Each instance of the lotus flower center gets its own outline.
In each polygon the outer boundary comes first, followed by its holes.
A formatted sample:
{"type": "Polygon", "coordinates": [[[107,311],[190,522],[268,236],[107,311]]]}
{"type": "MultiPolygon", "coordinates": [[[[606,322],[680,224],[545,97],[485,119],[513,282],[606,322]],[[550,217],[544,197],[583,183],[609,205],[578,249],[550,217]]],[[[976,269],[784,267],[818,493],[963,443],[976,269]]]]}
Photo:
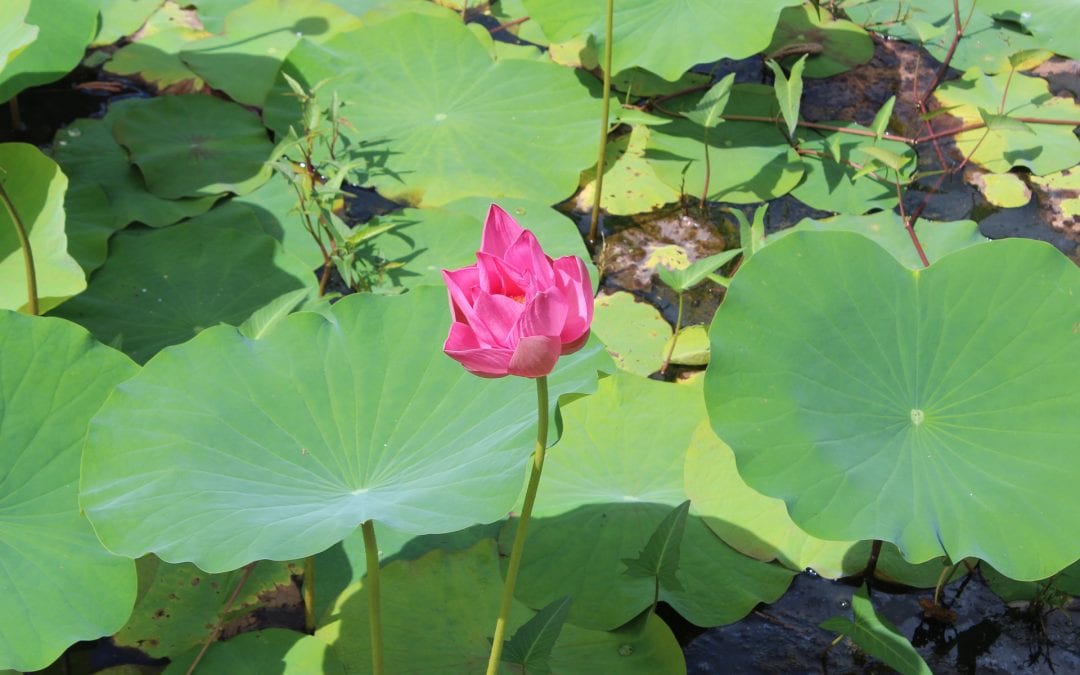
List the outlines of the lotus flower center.
{"type": "Polygon", "coordinates": [[[525,294],[516,294],[507,296],[514,301],[520,304],[525,304],[525,294]]]}

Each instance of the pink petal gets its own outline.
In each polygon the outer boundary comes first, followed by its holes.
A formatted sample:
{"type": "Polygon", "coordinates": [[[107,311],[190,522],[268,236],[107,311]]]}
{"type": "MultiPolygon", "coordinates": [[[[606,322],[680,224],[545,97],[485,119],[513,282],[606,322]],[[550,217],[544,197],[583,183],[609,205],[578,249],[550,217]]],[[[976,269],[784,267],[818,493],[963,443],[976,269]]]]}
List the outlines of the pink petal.
{"type": "Polygon", "coordinates": [[[489,293],[503,295],[524,297],[526,293],[525,288],[526,278],[518,271],[513,269],[502,260],[484,252],[477,252],[477,268],[479,272],[479,280],[480,288],[489,293]]]}
{"type": "Polygon", "coordinates": [[[577,343],[583,336],[587,337],[593,317],[594,303],[591,281],[585,263],[577,256],[567,256],[558,259],[553,264],[555,276],[555,286],[567,304],[568,310],[566,319],[560,336],[564,344],[577,343]]]}
{"type": "Polygon", "coordinates": [[[503,349],[494,349],[480,347],[475,335],[470,327],[462,323],[455,322],[451,326],[449,334],[444,344],[443,351],[449,356],[463,365],[469,372],[484,377],[501,377],[509,374],[509,365],[513,354],[513,350],[503,349]]]}
{"type": "Polygon", "coordinates": [[[571,342],[563,342],[561,350],[561,354],[564,355],[570,354],[575,352],[582,348],[587,342],[591,332],[587,331],[577,339],[571,342]]]}
{"type": "Polygon", "coordinates": [[[514,337],[521,339],[530,336],[546,336],[559,337],[566,321],[568,308],[567,303],[556,289],[539,292],[526,304],[514,329],[514,337]]]}
{"type": "Polygon", "coordinates": [[[550,287],[554,282],[551,259],[546,255],[533,233],[525,229],[521,235],[507,250],[503,258],[512,267],[531,277],[536,288],[542,289],[550,287]]]}
{"type": "Polygon", "coordinates": [[[510,360],[508,371],[511,375],[534,378],[548,375],[554,368],[560,355],[561,343],[558,338],[545,336],[530,336],[521,339],[510,360]]]}
{"type": "Polygon", "coordinates": [[[478,293],[479,274],[476,265],[454,270],[443,270],[442,274],[449,293],[452,313],[456,320],[471,321],[474,316],[472,309],[473,304],[478,293]]]}
{"type": "Polygon", "coordinates": [[[517,338],[511,333],[525,310],[525,305],[505,296],[482,294],[477,298],[474,308],[476,315],[475,321],[470,321],[470,325],[476,330],[480,341],[490,347],[512,347],[517,338]]]}
{"type": "Polygon", "coordinates": [[[480,251],[502,258],[511,245],[520,235],[523,230],[509,214],[496,204],[491,204],[484,223],[480,251]]]}

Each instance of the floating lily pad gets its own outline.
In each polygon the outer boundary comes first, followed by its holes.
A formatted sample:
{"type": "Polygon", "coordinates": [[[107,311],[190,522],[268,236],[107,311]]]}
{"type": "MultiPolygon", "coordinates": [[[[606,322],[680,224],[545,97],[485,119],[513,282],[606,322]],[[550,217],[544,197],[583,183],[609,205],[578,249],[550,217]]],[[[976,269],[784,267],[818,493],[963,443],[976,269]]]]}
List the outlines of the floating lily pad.
{"type": "Polygon", "coordinates": [[[974,175],[974,182],[989,203],[1002,208],[1017,208],[1025,205],[1031,200],[1031,192],[1026,183],[1017,175],[1013,173],[998,174],[979,172],[974,175]]]}
{"type": "Polygon", "coordinates": [[[69,187],[64,196],[65,228],[68,239],[68,251],[87,275],[102,265],[107,257],[108,240],[115,231],[124,227],[117,220],[115,214],[111,208],[105,191],[96,183],[81,183],[69,187]]]}
{"type": "Polygon", "coordinates": [[[85,48],[97,31],[98,9],[95,3],[77,2],[73,3],[68,0],[32,0],[24,20],[26,24],[37,27],[37,37],[30,42],[22,42],[26,32],[19,33],[16,28],[16,35],[23,35],[17,41],[22,43],[22,47],[0,70],[0,104],[7,101],[24,89],[56,81],[71,71],[82,59],[85,48]]]}
{"type": "Polygon", "coordinates": [[[0,615],[9,618],[0,625],[0,667],[32,672],[48,665],[71,644],[110,634],[124,624],[137,593],[134,562],[109,553],[99,542],[76,502],[79,459],[88,421],[115,386],[138,370],[124,355],[94,342],[83,329],[61,320],[24,316],[0,309],[0,409],[4,420],[0,428],[0,545],[0,615]]]}
{"type": "MultiPolygon", "coordinates": [[[[1071,99],[1051,96],[1046,80],[1018,74],[1010,78],[1008,73],[989,76],[976,69],[966,71],[961,80],[947,82],[936,90],[935,96],[942,106],[953,108],[949,112],[967,123],[980,122],[984,119],[980,110],[997,111],[1002,102],[1007,82],[1008,92],[1002,112],[1011,118],[1074,120],[1080,126],[1080,105],[1071,99]]],[[[955,135],[956,148],[966,156],[971,155],[971,161],[995,173],[1003,173],[1016,166],[1024,166],[1038,176],[1072,167],[1080,153],[1080,142],[1069,125],[1028,123],[1029,134],[1007,127],[974,129],[955,135]]]]}
{"type": "MultiPolygon", "coordinates": [[[[687,498],[683,488],[683,465],[695,428],[705,417],[700,390],[620,373],[601,381],[597,394],[570,403],[562,409],[564,438],[548,456],[528,534],[526,551],[518,579],[516,597],[535,609],[567,594],[575,600],[568,619],[573,624],[596,629],[619,627],[651,605],[655,591],[653,579],[623,575],[625,558],[635,558],[663,518],[687,498]]],[[[680,591],[661,588],[660,597],[694,625],[714,626],[739,620],[759,602],[772,602],[786,590],[792,572],[743,557],[718,539],[697,516],[689,518],[681,545],[680,591]]],[[[501,534],[502,549],[508,550],[516,528],[516,520],[508,524],[501,534]]]]}
{"type": "MultiPolygon", "coordinates": [[[[773,199],[790,191],[799,183],[805,167],[777,126],[770,122],[725,121],[708,131],[708,148],[711,164],[709,187],[709,200],[739,203],[752,203],[773,199]]],[[[699,196],[705,184],[704,128],[683,118],[651,130],[651,136],[645,155],[655,169],[656,175],[670,187],[685,194],[699,196]]],[[[778,114],[772,88],[761,85],[736,85],[722,114],[756,115],[775,118],[778,114]]]]}
{"type": "Polygon", "coordinates": [[[184,63],[214,88],[226,92],[234,101],[251,106],[262,106],[275,81],[284,59],[302,38],[322,43],[335,35],[354,30],[362,24],[357,17],[326,0],[252,0],[228,13],[223,19],[222,34],[185,45],[180,57],[184,63]]]}
{"type": "Polygon", "coordinates": [[[870,61],[874,53],[874,44],[863,28],[849,21],[835,18],[824,8],[804,4],[796,7],[787,7],[782,11],[770,44],[764,50],[766,54],[788,67],[803,54],[810,54],[803,72],[804,77],[819,78],[829,77],[846,71],[870,61]]]}
{"type": "Polygon", "coordinates": [[[64,197],[68,182],[56,163],[44,155],[35,146],[19,143],[0,144],[0,186],[4,194],[0,195],[0,308],[26,310],[29,301],[24,253],[13,221],[12,208],[26,233],[33,256],[39,308],[42,312],[87,288],[83,271],[68,251],[68,242],[65,231],[64,197]]]}
{"type": "MultiPolygon", "coordinates": [[[[468,196],[482,195],[490,199],[519,197],[549,204],[565,199],[576,190],[581,170],[595,163],[599,104],[569,70],[549,63],[518,59],[494,61],[485,47],[458,19],[406,14],[335,38],[321,46],[304,39],[289,56],[285,72],[310,86],[328,80],[319,90],[320,101],[336,92],[347,104],[342,113],[352,125],[342,133],[355,144],[355,152],[369,160],[367,182],[393,201],[435,207],[468,196]]],[[[280,133],[298,122],[299,104],[282,82],[263,111],[271,127],[280,133]]]]}
{"type": "MultiPolygon", "coordinates": [[[[242,633],[225,642],[216,642],[210,645],[198,666],[200,671],[210,673],[273,673],[277,675],[309,675],[316,672],[325,675],[346,675],[347,671],[338,660],[327,643],[314,636],[278,628],[242,633]]],[[[186,675],[201,649],[197,648],[185,654],[174,657],[163,673],[169,675],[186,675]]]]}
{"type": "Polygon", "coordinates": [[[602,294],[596,298],[592,330],[601,340],[619,368],[646,377],[661,368],[664,358],[663,348],[673,329],[656,308],[647,303],[637,301],[631,293],[619,292],[610,295],[602,294]]]}
{"type": "Polygon", "coordinates": [[[1074,494],[1080,419],[1072,413],[1080,403],[1080,343],[1074,338],[1080,321],[1080,269],[1047,244],[1025,240],[997,241],[951,253],[924,270],[904,268],[876,244],[851,233],[796,233],[766,246],[739,270],[711,328],[713,362],[706,376],[705,397],[714,429],[734,450],[740,474],[753,489],[785,501],[793,521],[811,535],[835,540],[880,539],[896,543],[905,557],[915,563],[945,554],[952,561],[977,556],[1017,579],[1039,579],[1058,571],[1080,557],[1080,541],[1059,534],[1080,529],[1080,512],[1062,507],[1074,494]]]}
{"type": "MultiPolygon", "coordinates": [[[[729,0],[719,3],[708,0],[686,0],[676,3],[658,3],[651,0],[623,0],[614,7],[612,72],[617,73],[633,67],[639,67],[653,72],[670,81],[675,80],[694,65],[726,58],[741,59],[765,50],[782,8],[801,4],[801,0],[729,0]],[[716,29],[723,26],[739,28],[727,31],[722,40],[716,39],[716,29]]],[[[563,42],[584,33],[593,35],[598,53],[602,53],[605,31],[605,14],[600,7],[593,7],[574,0],[524,0],[525,8],[552,42],[563,42]]]]}
{"type": "MultiPolygon", "coordinates": [[[[804,219],[795,226],[769,235],[765,243],[770,244],[796,232],[807,231],[837,231],[856,232],[871,239],[908,268],[921,269],[923,265],[903,222],[899,215],[891,212],[880,212],[863,216],[847,215],[820,220],[804,219]]],[[[931,263],[952,252],[988,241],[979,231],[978,224],[973,221],[944,222],[921,220],[916,224],[915,231],[928,258],[931,263]]]]}
{"type": "Polygon", "coordinates": [[[703,366],[708,364],[710,351],[707,331],[705,326],[701,325],[682,326],[676,340],[674,335],[668,339],[664,347],[664,354],[670,354],[670,364],[694,366],[703,366]]]}
{"type": "MultiPolygon", "coordinates": [[[[341,540],[368,518],[411,533],[445,532],[503,517],[519,493],[535,427],[535,384],[524,378],[489,380],[472,376],[440,351],[449,321],[445,288],[422,287],[402,296],[353,295],[335,304],[327,316],[303,312],[285,318],[261,340],[247,340],[232,327],[213,327],[186,344],[163,351],[107,402],[91,426],[83,464],[82,504],[100,536],[112,549],[139,555],[151,551],[168,561],[190,561],[209,571],[230,570],[256,559],[294,559],[318,552],[341,540]]],[[[553,406],[562,394],[589,392],[595,385],[597,368],[610,369],[610,362],[596,341],[563,359],[550,377],[553,406]]]]}
{"type": "Polygon", "coordinates": [[[204,329],[220,323],[238,325],[258,309],[288,291],[315,285],[313,272],[284,253],[273,239],[261,233],[253,223],[248,227],[223,227],[208,215],[175,226],[157,230],[137,229],[120,232],[111,240],[111,253],[105,265],[95,274],[88,289],[52,313],[85,326],[101,341],[121,349],[141,364],[164,347],[187,340],[204,329]]]}
{"type": "Polygon", "coordinates": [[[180,60],[179,53],[181,47],[211,35],[191,20],[195,17],[190,9],[184,9],[171,1],[158,8],[130,43],[120,48],[104,66],[104,71],[125,76],[137,76],[149,84],[161,90],[178,90],[186,93],[203,90],[206,86],[203,80],[180,60]]]}
{"type": "MultiPolygon", "coordinates": [[[[475,673],[483,670],[487,661],[503,583],[499,571],[500,556],[493,539],[486,539],[463,551],[452,553],[436,550],[414,561],[397,561],[384,566],[380,579],[382,597],[394,599],[381,605],[385,661],[387,672],[475,673]],[[422,640],[416,640],[416,619],[420,615],[439,616],[440,620],[428,624],[422,640]]],[[[686,672],[682,653],[668,626],[653,615],[639,632],[601,632],[564,623],[548,661],[552,672],[589,674],[602,673],[654,674],[686,672]]],[[[368,635],[368,607],[366,589],[361,582],[351,586],[338,598],[329,623],[317,631],[316,637],[329,642],[348,672],[367,672],[371,666],[369,641],[355,637],[368,635]]],[[[508,636],[534,614],[525,605],[514,601],[510,608],[508,636]]],[[[515,672],[505,665],[499,673],[515,672]]]]}
{"type": "MultiPolygon", "coordinates": [[[[617,215],[628,215],[652,211],[666,204],[678,201],[680,193],[658,177],[655,169],[646,157],[651,131],[646,125],[633,125],[630,133],[610,141],[605,149],[605,169],[601,207],[607,213],[617,215]]],[[[583,173],[583,187],[576,199],[579,204],[590,208],[595,198],[596,172],[594,168],[583,173]]]]}
{"type": "Polygon", "coordinates": [[[980,571],[988,586],[1007,603],[1040,601],[1049,606],[1064,604],[1068,597],[1080,597],[1080,560],[1052,577],[1036,581],[1016,581],[1003,575],[991,566],[985,563],[980,566],[980,571]]]}
{"type": "Polygon", "coordinates": [[[105,193],[116,219],[116,226],[122,227],[132,222],[140,222],[153,227],[170,225],[184,218],[200,214],[208,210],[218,200],[218,195],[189,199],[164,199],[149,192],[142,177],[136,168],[130,164],[126,153],[112,135],[112,125],[128,106],[139,103],[132,100],[114,102],[104,120],[80,119],[56,133],[53,143],[53,153],[56,160],[70,180],[73,190],[89,184],[99,186],[105,193]]]}
{"type": "Polygon", "coordinates": [[[171,199],[215,195],[224,192],[243,194],[256,188],[269,178],[270,169],[266,162],[272,149],[264,128],[257,117],[238,105],[203,95],[159,97],[140,101],[126,109],[113,126],[113,135],[130,153],[132,163],[138,166],[150,191],[159,196],[171,199]]]}
{"type": "Polygon", "coordinates": [[[234,619],[266,605],[265,598],[276,591],[279,586],[292,586],[291,575],[301,570],[286,562],[259,561],[246,577],[242,570],[219,574],[208,574],[188,563],[175,565],[162,562],[153,556],[145,556],[137,561],[140,584],[144,588],[126,624],[114,636],[113,641],[119,646],[139,649],[154,658],[174,657],[203,644],[217,623],[234,619]],[[225,609],[241,578],[245,579],[241,590],[233,601],[227,616],[225,609]]]}
{"type": "MultiPolygon", "coordinates": [[[[885,140],[875,143],[873,138],[835,132],[825,132],[801,128],[797,133],[801,148],[814,152],[814,156],[803,156],[802,160],[805,168],[805,178],[792,192],[793,196],[813,208],[841,213],[860,214],[876,209],[886,211],[897,206],[897,194],[893,172],[882,168],[871,174],[857,176],[871,158],[859,151],[863,148],[879,147],[907,159],[907,163],[900,177],[902,185],[914,170],[915,151],[903,143],[885,140]],[[839,154],[839,160],[830,154],[836,150],[839,154]]],[[[859,124],[839,122],[834,124],[846,128],[867,130],[859,124]]]]}
{"type": "Polygon", "coordinates": [[[1032,183],[1039,187],[1046,197],[1041,200],[1052,211],[1052,220],[1057,228],[1064,230],[1080,228],[1080,170],[1074,168],[1040,177],[1035,176],[1031,177],[1032,183]]]}
{"type": "Polygon", "coordinates": [[[1038,42],[1039,47],[1051,50],[1058,54],[1075,59],[1080,58],[1080,48],[1075,37],[1080,33],[1080,6],[1072,0],[979,0],[978,9],[1004,22],[1016,23],[1024,30],[1030,32],[1038,42]]]}

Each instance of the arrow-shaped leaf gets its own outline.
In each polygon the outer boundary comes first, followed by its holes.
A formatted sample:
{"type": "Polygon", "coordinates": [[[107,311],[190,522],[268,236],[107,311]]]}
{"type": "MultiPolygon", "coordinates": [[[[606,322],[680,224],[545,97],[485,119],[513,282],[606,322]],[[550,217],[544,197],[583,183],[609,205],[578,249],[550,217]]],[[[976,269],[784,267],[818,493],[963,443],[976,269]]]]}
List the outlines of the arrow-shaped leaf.
{"type": "Polygon", "coordinates": [[[665,284],[677,291],[682,292],[690,289],[704,280],[713,272],[734,258],[742,252],[741,247],[724,251],[720,253],[700,259],[682,269],[674,269],[661,265],[657,265],[657,271],[660,278],[665,284]]]}
{"type": "Polygon", "coordinates": [[[871,127],[875,134],[875,139],[880,140],[886,130],[894,108],[896,100],[895,94],[885,103],[875,116],[873,121],[871,127]]]}
{"type": "Polygon", "coordinates": [[[623,573],[632,577],[656,577],[659,581],[660,586],[673,591],[683,591],[681,583],[676,578],[681,552],[681,544],[689,510],[690,501],[686,500],[674,509],[662,520],[637,558],[626,558],[622,560],[628,569],[623,573]]]}
{"type": "Polygon", "coordinates": [[[776,61],[770,60],[766,62],[774,74],[774,90],[784,119],[786,123],[789,137],[793,137],[798,123],[803,86],[802,75],[808,55],[804,55],[792,66],[790,76],[785,76],[782,68],[776,61]]]}
{"type": "Polygon", "coordinates": [[[1030,126],[1018,120],[1005,115],[997,114],[991,112],[983,108],[978,108],[980,115],[987,128],[993,131],[1012,132],[1019,132],[1029,134],[1035,133],[1030,126]]]}
{"type": "Polygon", "coordinates": [[[684,113],[688,119],[707,128],[714,126],[721,121],[720,115],[727,103],[736,73],[731,73],[708,90],[693,110],[684,113]]]}
{"type": "Polygon", "coordinates": [[[564,596],[547,605],[520,627],[505,644],[502,656],[502,661],[522,666],[524,672],[535,673],[546,673],[551,671],[548,661],[570,609],[572,601],[569,596],[564,596]]]}
{"type": "Polygon", "coordinates": [[[864,651],[905,675],[915,674],[922,675],[931,675],[931,671],[925,662],[908,640],[889,622],[876,614],[870,601],[868,588],[864,585],[855,592],[852,601],[855,621],[842,617],[833,617],[820,624],[821,628],[839,633],[848,637],[864,651]]]}

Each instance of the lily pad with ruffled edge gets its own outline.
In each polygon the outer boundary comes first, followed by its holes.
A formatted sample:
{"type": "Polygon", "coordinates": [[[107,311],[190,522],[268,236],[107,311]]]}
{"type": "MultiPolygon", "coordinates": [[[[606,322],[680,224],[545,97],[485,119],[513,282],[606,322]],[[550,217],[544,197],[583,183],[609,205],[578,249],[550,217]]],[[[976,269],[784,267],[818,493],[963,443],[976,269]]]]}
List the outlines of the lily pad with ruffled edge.
{"type": "Polygon", "coordinates": [[[732,447],[743,479],[758,492],[784,500],[793,521],[812,536],[838,540],[877,539],[893,542],[914,563],[943,555],[954,561],[970,556],[985,560],[1015,579],[1044,578],[1080,558],[1080,542],[1060,533],[1080,529],[1080,512],[1061,507],[1073,498],[1080,457],[1075,451],[1080,419],[1073,413],[1080,403],[1080,342],[1076,338],[1080,317],[1080,269],[1050,246],[1027,240],[1004,240],[971,247],[944,256],[925,269],[909,269],[864,236],[837,232],[792,234],[765,247],[739,270],[711,327],[712,363],[706,375],[705,397],[714,431],[732,447]]]}
{"type": "Polygon", "coordinates": [[[164,347],[187,340],[206,328],[222,323],[239,325],[257,310],[286,292],[315,286],[316,280],[310,269],[281,250],[277,242],[261,232],[253,215],[247,223],[234,220],[227,226],[221,223],[216,211],[168,228],[126,230],[112,237],[110,255],[104,266],[95,273],[87,290],[53,311],[54,315],[82,324],[100,340],[122,350],[141,364],[164,347]]]}
{"type": "MultiPolygon", "coordinates": [[[[113,549],[135,555],[153,552],[166,561],[190,561],[209,571],[231,570],[256,559],[288,560],[318,553],[349,535],[361,522],[371,519],[412,534],[445,532],[504,517],[520,491],[536,425],[536,384],[523,378],[483,379],[469,374],[440,350],[450,320],[444,288],[422,287],[401,296],[352,295],[335,304],[327,315],[303,312],[286,317],[259,340],[246,339],[233,327],[213,327],[187,343],[161,351],[140,373],[110,398],[91,424],[83,464],[82,504],[102,540],[113,549]]],[[[564,395],[594,390],[598,369],[611,370],[611,364],[596,341],[563,358],[550,377],[552,406],[564,395]]]]}
{"type": "MultiPolygon", "coordinates": [[[[782,8],[801,4],[801,0],[729,0],[719,3],[708,0],[686,0],[676,3],[658,3],[651,0],[623,0],[614,7],[612,71],[617,73],[633,67],[642,67],[672,82],[696,64],[713,62],[723,58],[739,59],[751,56],[765,49],[782,8]],[[727,32],[722,40],[716,39],[717,26],[739,27],[727,32]]],[[[605,15],[601,7],[584,4],[576,0],[523,0],[529,16],[540,24],[546,36],[553,42],[565,42],[585,32],[595,39],[597,53],[603,53],[605,15]]]]}
{"type": "Polygon", "coordinates": [[[85,330],[64,321],[22,315],[0,309],[0,460],[0,613],[9,619],[0,623],[0,667],[31,671],[46,667],[71,644],[111,634],[123,624],[131,610],[136,591],[135,566],[131,560],[111,554],[100,543],[78,507],[77,488],[81,447],[89,420],[117,383],[133,375],[138,369],[126,356],[93,341],[85,330]]]}
{"type": "MultiPolygon", "coordinates": [[[[772,199],[791,192],[803,177],[804,165],[774,122],[752,122],[728,120],[709,129],[707,136],[710,161],[709,200],[737,203],[753,203],[772,199]]],[[[661,180],[676,191],[698,197],[704,188],[706,172],[704,153],[705,128],[686,119],[679,119],[652,129],[645,156],[661,180]]],[[[779,115],[773,88],[762,85],[735,85],[723,111],[724,115],[738,114],[775,118],[779,115]]],[[[671,104],[674,108],[692,106],[696,101],[685,100],[671,104]]]]}
{"type": "MultiPolygon", "coordinates": [[[[696,427],[705,417],[700,388],[658,382],[621,372],[601,381],[597,394],[570,403],[562,410],[564,438],[548,455],[528,534],[528,541],[516,588],[516,598],[538,609],[563,596],[574,598],[568,622],[589,628],[611,629],[622,625],[650,606],[655,590],[653,578],[625,576],[624,559],[636,557],[664,517],[687,498],[683,486],[683,464],[696,427]]],[[[738,621],[758,603],[775,601],[786,589],[793,573],[777,566],[754,561],[727,547],[692,510],[681,543],[681,564],[677,574],[682,590],[661,587],[659,598],[698,626],[713,626],[738,621]]],[[[518,520],[512,520],[499,536],[504,549],[511,544],[518,520]]]]}
{"type": "Polygon", "coordinates": [[[1009,77],[1008,72],[990,76],[976,69],[966,71],[960,80],[947,82],[936,90],[935,97],[940,104],[965,123],[984,122],[986,111],[997,112],[1002,105],[1002,115],[1012,118],[1075,120],[1075,125],[1026,123],[995,125],[962,132],[955,136],[956,148],[966,156],[971,155],[971,161],[995,173],[1003,173],[1014,167],[1023,166],[1038,176],[1073,167],[1080,152],[1080,141],[1074,133],[1075,126],[1080,126],[1080,106],[1070,98],[1052,96],[1045,80],[1020,74],[1009,77]],[[1008,94],[1004,96],[1007,84],[1008,94]]]}
{"type": "MultiPolygon", "coordinates": [[[[433,551],[413,561],[396,561],[385,566],[379,575],[383,598],[393,598],[393,602],[383,602],[381,619],[384,633],[384,656],[388,672],[476,673],[482,670],[487,662],[502,586],[499,551],[493,539],[485,539],[460,552],[433,551]],[[426,623],[423,640],[416,640],[416,620],[420,615],[439,616],[440,620],[426,623]]],[[[552,672],[588,675],[595,673],[685,673],[682,653],[669,628],[657,616],[651,616],[640,631],[593,631],[564,623],[547,662],[552,672]]],[[[326,624],[315,635],[328,643],[349,672],[364,672],[371,667],[370,644],[354,636],[368,634],[367,590],[361,581],[347,588],[338,598],[326,624]]],[[[535,614],[523,604],[513,601],[508,621],[508,636],[535,614]]],[[[498,672],[513,672],[508,666],[498,672]]]]}
{"type": "Polygon", "coordinates": [[[181,91],[185,93],[197,92],[207,88],[204,80],[184,64],[179,57],[179,51],[186,45],[211,35],[203,27],[199,26],[191,9],[185,9],[174,3],[167,3],[157,8],[128,43],[118,49],[102,68],[107,72],[124,76],[136,76],[159,90],[181,91]]]}
{"type": "Polygon", "coordinates": [[[169,225],[182,219],[203,213],[211,208],[220,195],[183,199],[166,199],[149,192],[139,171],[130,162],[127,154],[112,135],[112,125],[129,106],[138,104],[138,100],[114,101],[104,119],[80,119],[58,131],[53,141],[53,156],[69,179],[73,190],[88,186],[98,186],[106,195],[109,207],[114,214],[116,228],[137,221],[153,227],[169,225]]]}
{"type": "Polygon", "coordinates": [[[114,123],[113,132],[116,140],[129,151],[132,164],[138,167],[152,193],[168,199],[206,196],[229,192],[240,194],[249,192],[268,180],[271,170],[267,162],[272,146],[259,119],[239,105],[208,96],[184,95],[142,100],[128,107],[114,123]]]}
{"type": "MultiPolygon", "coordinates": [[[[571,70],[547,63],[523,59],[494,60],[484,44],[457,19],[407,13],[337,37],[321,45],[303,39],[288,57],[283,71],[309,87],[326,80],[317,93],[325,106],[334,91],[347,104],[342,112],[351,125],[341,129],[355,156],[367,160],[365,183],[392,200],[421,206],[438,206],[468,196],[483,195],[489,199],[524,198],[549,204],[563,200],[576,190],[581,170],[595,163],[598,103],[571,70]]],[[[263,116],[278,134],[298,123],[300,110],[296,99],[282,79],[269,99],[263,116]]]]}
{"type": "Polygon", "coordinates": [[[0,308],[25,310],[29,304],[25,254],[14,223],[16,218],[28,237],[36,274],[36,292],[41,312],[55,306],[86,288],[85,274],[77,262],[68,252],[68,242],[65,231],[64,199],[68,181],[57,165],[34,146],[21,143],[0,144],[0,185],[4,193],[0,198],[0,308]]]}

